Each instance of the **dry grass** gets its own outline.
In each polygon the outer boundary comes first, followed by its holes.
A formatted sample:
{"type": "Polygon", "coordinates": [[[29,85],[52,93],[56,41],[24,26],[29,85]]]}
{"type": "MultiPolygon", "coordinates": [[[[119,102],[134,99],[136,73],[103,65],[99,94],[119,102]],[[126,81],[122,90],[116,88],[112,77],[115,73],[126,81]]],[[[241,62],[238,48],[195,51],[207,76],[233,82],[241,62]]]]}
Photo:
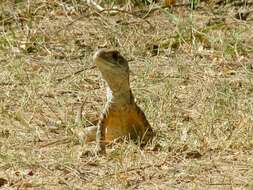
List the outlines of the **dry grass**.
{"type": "Polygon", "coordinates": [[[245,21],[236,19],[234,15],[241,9],[250,8],[251,3],[239,5],[234,1],[227,1],[228,4],[218,6],[213,1],[201,3],[199,8],[193,11],[186,7],[156,10],[144,19],[140,18],[147,14],[147,7],[126,7],[130,12],[121,12],[114,15],[99,13],[82,1],[32,1],[18,0],[15,4],[8,1],[1,3],[0,28],[0,184],[0,189],[184,189],[252,189],[253,165],[253,85],[253,13],[245,21]],[[138,102],[145,112],[151,124],[157,132],[157,136],[152,145],[147,146],[144,150],[132,143],[116,144],[108,148],[108,154],[103,157],[93,157],[83,154],[87,149],[92,149],[94,145],[87,145],[73,132],[95,119],[105,103],[104,86],[97,69],[92,67],[91,56],[97,47],[113,47],[119,49],[125,57],[130,60],[131,74],[131,84],[138,102]],[[83,124],[75,124],[76,111],[84,103],[83,124]]]}

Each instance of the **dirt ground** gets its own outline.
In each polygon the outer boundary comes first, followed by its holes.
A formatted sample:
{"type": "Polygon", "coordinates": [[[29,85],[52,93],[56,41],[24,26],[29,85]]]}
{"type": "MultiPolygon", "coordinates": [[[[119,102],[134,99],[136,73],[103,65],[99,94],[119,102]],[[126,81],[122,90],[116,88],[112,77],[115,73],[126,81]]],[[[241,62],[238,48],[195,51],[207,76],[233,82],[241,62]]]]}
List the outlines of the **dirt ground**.
{"type": "Polygon", "coordinates": [[[1,1],[0,19],[0,189],[44,189],[48,190],[87,189],[215,189],[253,189],[253,49],[253,1],[200,1],[193,10],[186,2],[178,1],[174,7],[161,8],[159,4],[135,4],[129,0],[114,5],[112,13],[112,0],[102,5],[110,11],[101,11],[81,0],[61,0],[43,1],[15,0],[17,1],[1,1]],[[86,144],[76,131],[80,131],[97,119],[105,102],[105,84],[91,60],[93,53],[100,47],[117,48],[129,61],[131,72],[131,86],[137,102],[143,110],[157,134],[153,142],[142,149],[132,142],[116,143],[107,147],[107,156],[91,156],[86,152],[94,149],[94,143],[86,144]],[[82,121],[76,123],[76,115],[83,104],[82,121]]]}

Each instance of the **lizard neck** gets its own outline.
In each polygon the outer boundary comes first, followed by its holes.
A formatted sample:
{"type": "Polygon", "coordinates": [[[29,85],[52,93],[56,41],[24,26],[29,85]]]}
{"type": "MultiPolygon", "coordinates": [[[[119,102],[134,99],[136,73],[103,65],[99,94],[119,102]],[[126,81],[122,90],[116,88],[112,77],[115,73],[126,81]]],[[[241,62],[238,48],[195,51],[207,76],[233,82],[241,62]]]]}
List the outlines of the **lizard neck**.
{"type": "Polygon", "coordinates": [[[134,97],[133,96],[130,88],[124,88],[124,90],[113,91],[110,87],[107,87],[107,102],[112,106],[120,106],[124,105],[129,104],[133,101],[134,101],[134,97]]]}

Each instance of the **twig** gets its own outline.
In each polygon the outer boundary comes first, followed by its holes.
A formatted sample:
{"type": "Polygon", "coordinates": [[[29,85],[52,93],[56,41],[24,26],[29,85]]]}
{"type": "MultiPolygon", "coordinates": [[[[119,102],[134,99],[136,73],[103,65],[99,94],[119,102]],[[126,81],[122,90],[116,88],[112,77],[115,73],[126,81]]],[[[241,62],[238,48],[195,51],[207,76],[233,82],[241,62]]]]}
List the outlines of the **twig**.
{"type": "Polygon", "coordinates": [[[44,144],[40,145],[39,148],[45,148],[45,147],[53,145],[58,143],[62,143],[63,144],[71,142],[71,139],[67,138],[63,138],[65,139],[62,139],[54,141],[44,144]]]}
{"type": "Polygon", "coordinates": [[[75,122],[77,125],[81,125],[80,124],[82,121],[82,114],[84,105],[86,102],[86,100],[83,102],[82,103],[78,110],[77,110],[75,122]]]}
{"type": "MultiPolygon", "coordinates": [[[[61,183],[69,187],[69,189],[72,188],[74,188],[74,184],[69,184],[69,183],[65,178],[60,176],[56,176],[58,179],[59,183],[61,183]]],[[[52,176],[55,175],[54,171],[52,171],[52,170],[48,168],[44,165],[41,164],[40,167],[44,169],[52,175],[52,176]]]]}
{"type": "MultiPolygon", "coordinates": [[[[129,14],[136,17],[137,18],[139,18],[143,20],[148,23],[151,27],[152,28],[153,28],[152,24],[147,20],[146,19],[135,14],[135,13],[124,10],[119,9],[115,8],[110,8],[108,9],[104,9],[95,13],[96,14],[100,14],[105,12],[106,13],[114,12],[115,13],[119,12],[129,14]]],[[[67,24],[63,27],[56,31],[55,33],[58,33],[64,30],[68,27],[70,26],[79,20],[86,17],[89,17],[95,14],[93,13],[89,13],[91,14],[83,15],[75,19],[69,23],[67,24]]]]}
{"type": "Polygon", "coordinates": [[[67,75],[61,78],[56,79],[58,83],[59,83],[64,80],[69,78],[82,72],[86,70],[93,69],[96,67],[94,66],[92,66],[88,68],[81,69],[77,71],[72,74],[67,75]]]}
{"type": "Polygon", "coordinates": [[[41,95],[40,97],[41,99],[46,105],[55,116],[62,122],[63,121],[61,117],[60,119],[60,115],[59,117],[58,114],[56,114],[54,110],[49,106],[48,102],[45,101],[42,97],[41,95]]]}
{"type": "Polygon", "coordinates": [[[93,5],[98,11],[102,11],[105,9],[103,7],[99,5],[95,2],[92,0],[87,0],[88,5],[93,5]]]}
{"type": "Polygon", "coordinates": [[[112,173],[105,176],[111,176],[120,174],[133,171],[138,170],[142,170],[152,167],[158,167],[158,168],[164,165],[167,161],[169,157],[166,157],[162,163],[158,164],[151,165],[151,164],[149,165],[137,167],[128,169],[125,171],[120,171],[116,173],[112,173]]]}
{"type": "Polygon", "coordinates": [[[205,185],[219,186],[224,186],[233,185],[242,186],[246,186],[249,184],[237,183],[208,183],[205,185]]]}
{"type": "MultiPolygon", "coordinates": [[[[168,8],[168,6],[162,5],[164,6],[151,7],[148,11],[142,18],[145,19],[148,17],[149,17],[150,14],[157,10],[162,9],[168,8]]],[[[180,4],[176,4],[170,7],[178,7],[189,6],[192,4],[190,3],[184,3],[180,4]]]]}

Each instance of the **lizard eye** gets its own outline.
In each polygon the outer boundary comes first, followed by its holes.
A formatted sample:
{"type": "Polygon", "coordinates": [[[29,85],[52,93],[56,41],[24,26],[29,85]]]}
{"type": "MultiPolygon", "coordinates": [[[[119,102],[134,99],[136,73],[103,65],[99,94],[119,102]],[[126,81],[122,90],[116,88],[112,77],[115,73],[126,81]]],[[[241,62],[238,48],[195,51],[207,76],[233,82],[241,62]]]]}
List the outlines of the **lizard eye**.
{"type": "Polygon", "coordinates": [[[118,60],[118,56],[119,58],[118,53],[119,52],[114,52],[112,53],[112,57],[117,63],[118,60]]]}

